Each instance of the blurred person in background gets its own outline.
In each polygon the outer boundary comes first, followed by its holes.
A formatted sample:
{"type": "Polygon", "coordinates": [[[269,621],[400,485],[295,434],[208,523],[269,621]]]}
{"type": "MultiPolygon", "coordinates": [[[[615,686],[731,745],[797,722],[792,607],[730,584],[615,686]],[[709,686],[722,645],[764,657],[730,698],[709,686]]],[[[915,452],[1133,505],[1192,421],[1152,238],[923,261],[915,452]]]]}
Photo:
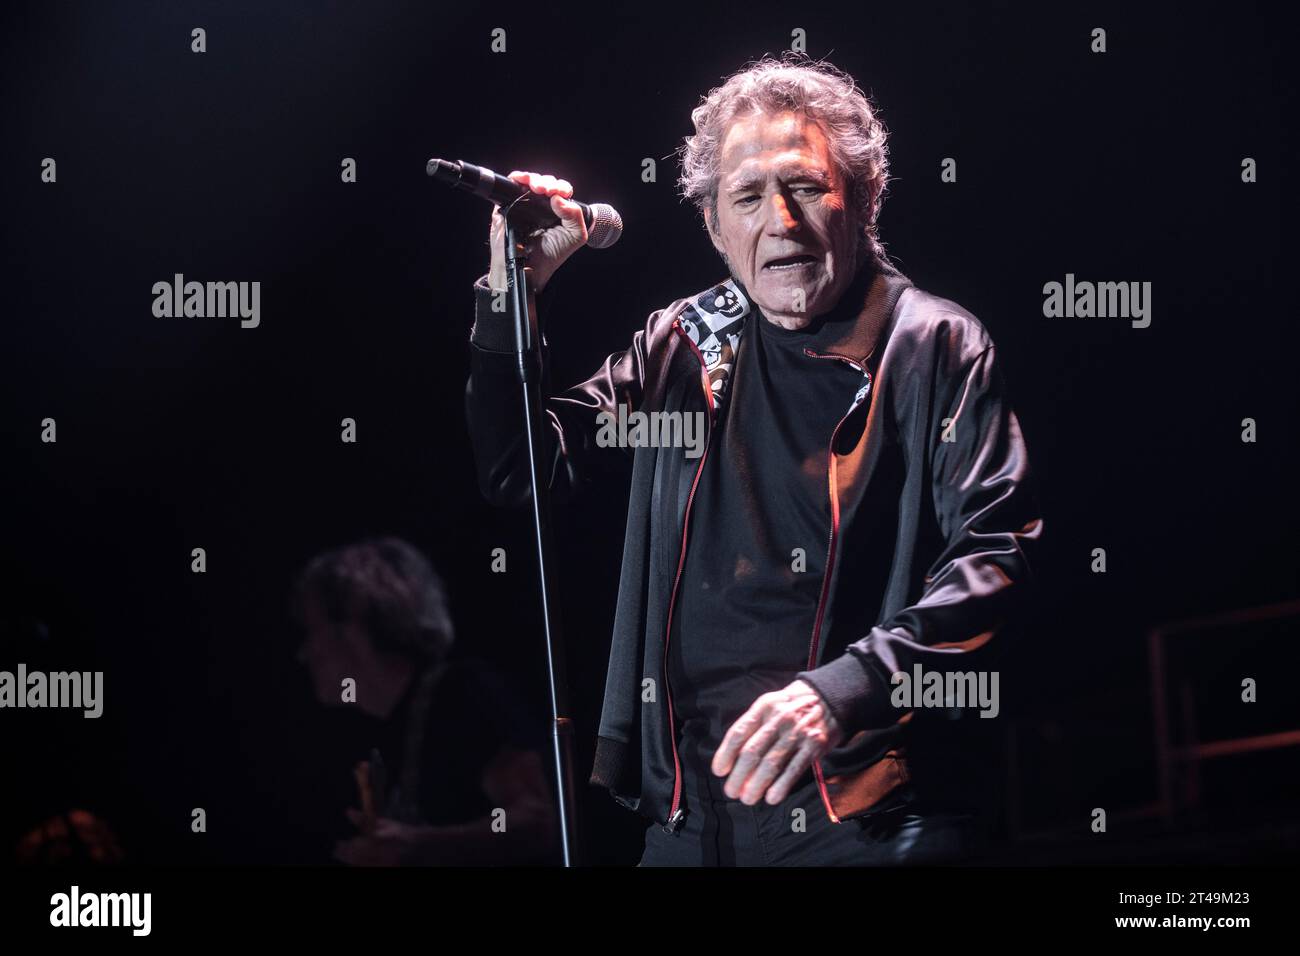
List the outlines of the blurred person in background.
{"type": "Polygon", "coordinates": [[[407,542],[389,537],[367,540],[318,555],[298,574],[291,598],[292,612],[304,635],[298,658],[309,670],[315,696],[323,706],[354,708],[365,724],[363,735],[372,744],[358,756],[355,771],[360,807],[344,810],[358,833],[336,845],[333,858],[351,865],[522,864],[548,862],[558,846],[555,810],[536,726],[530,722],[508,682],[483,661],[452,656],[454,633],[443,582],[428,560],[407,542]]]}

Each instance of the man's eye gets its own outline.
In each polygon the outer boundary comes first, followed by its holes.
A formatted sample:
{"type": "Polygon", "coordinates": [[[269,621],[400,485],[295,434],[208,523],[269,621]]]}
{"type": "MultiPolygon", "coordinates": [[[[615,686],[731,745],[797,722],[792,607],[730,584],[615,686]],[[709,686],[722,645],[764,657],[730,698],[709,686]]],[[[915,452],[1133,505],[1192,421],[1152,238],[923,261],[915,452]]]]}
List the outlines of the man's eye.
{"type": "Polygon", "coordinates": [[[757,202],[759,197],[752,195],[742,197],[737,200],[737,205],[742,205],[748,203],[752,201],[757,202]]]}
{"type": "Polygon", "coordinates": [[[821,187],[811,186],[804,186],[802,187],[797,187],[795,192],[798,192],[810,195],[819,195],[822,191],[821,187]]]}

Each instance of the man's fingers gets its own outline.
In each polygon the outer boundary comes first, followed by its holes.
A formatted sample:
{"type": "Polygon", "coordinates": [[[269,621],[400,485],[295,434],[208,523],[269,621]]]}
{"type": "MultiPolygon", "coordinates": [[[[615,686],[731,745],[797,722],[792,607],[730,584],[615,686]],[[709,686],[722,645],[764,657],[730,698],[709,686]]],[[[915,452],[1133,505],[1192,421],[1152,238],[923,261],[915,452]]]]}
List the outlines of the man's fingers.
{"type": "Polygon", "coordinates": [[[757,700],[743,715],[734,722],[727,732],[711,763],[712,772],[718,776],[727,776],[732,770],[740,749],[765,719],[769,704],[765,695],[757,700]]]}
{"type": "Polygon", "coordinates": [[[573,194],[573,187],[568,181],[549,174],[540,174],[516,170],[508,174],[507,178],[526,186],[535,192],[548,195],[557,194],[570,198],[573,194]]]}
{"type": "Polygon", "coordinates": [[[799,721],[791,732],[795,742],[795,751],[782,772],[768,788],[766,792],[766,801],[770,804],[775,804],[785,799],[801,775],[811,766],[817,748],[815,739],[811,739],[805,735],[805,729],[816,717],[815,712],[810,712],[799,721]]]}
{"type": "Polygon", "coordinates": [[[789,736],[788,731],[784,732],[778,727],[778,732],[747,778],[737,781],[739,789],[738,796],[746,804],[755,804],[763,797],[768,788],[786,766],[795,748],[794,742],[789,736]]]}
{"type": "Polygon", "coordinates": [[[756,803],[768,786],[784,767],[794,747],[791,731],[793,722],[787,714],[775,714],[759,729],[741,749],[741,754],[723,789],[728,796],[749,804],[756,803]]]}
{"type": "Polygon", "coordinates": [[[534,192],[540,194],[548,194],[554,191],[556,180],[554,176],[531,173],[525,173],[522,178],[518,181],[527,186],[534,192]]]}
{"type": "Polygon", "coordinates": [[[557,194],[550,196],[550,201],[553,212],[562,219],[575,222],[583,219],[581,207],[577,204],[557,194]]]}
{"type": "Polygon", "coordinates": [[[806,743],[795,750],[782,773],[766,790],[766,802],[773,805],[779,803],[787,797],[794,785],[813,763],[816,747],[810,743],[806,743]]]}

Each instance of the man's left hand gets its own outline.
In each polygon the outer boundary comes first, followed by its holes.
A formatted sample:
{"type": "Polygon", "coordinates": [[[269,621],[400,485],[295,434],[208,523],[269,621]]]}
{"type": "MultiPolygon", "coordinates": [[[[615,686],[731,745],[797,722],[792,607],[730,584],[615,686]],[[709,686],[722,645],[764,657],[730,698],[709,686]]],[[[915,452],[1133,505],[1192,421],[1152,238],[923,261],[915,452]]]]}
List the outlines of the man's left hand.
{"type": "MultiPolygon", "coordinates": [[[[336,843],[333,856],[337,861],[356,866],[400,866],[408,863],[408,855],[418,835],[420,828],[387,818],[376,818],[372,831],[336,843]]],[[[363,826],[364,818],[360,812],[349,807],[346,812],[349,819],[359,827],[363,826]]]]}
{"type": "Polygon", "coordinates": [[[762,695],[728,730],[712,761],[711,770],[718,776],[727,778],[724,788],[725,795],[749,805],[757,804],[765,795],[768,804],[776,804],[785,798],[794,784],[815,760],[839,744],[845,734],[817,692],[801,679],[783,689],[762,695]]]}

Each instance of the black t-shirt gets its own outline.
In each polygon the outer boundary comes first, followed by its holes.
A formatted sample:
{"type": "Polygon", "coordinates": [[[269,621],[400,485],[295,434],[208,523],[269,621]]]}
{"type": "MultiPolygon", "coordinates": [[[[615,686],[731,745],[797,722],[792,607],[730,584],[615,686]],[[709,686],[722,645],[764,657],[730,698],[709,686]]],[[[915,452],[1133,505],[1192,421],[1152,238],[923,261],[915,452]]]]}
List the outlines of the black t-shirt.
{"type": "MultiPolygon", "coordinates": [[[[544,726],[522,703],[515,687],[483,661],[472,659],[450,660],[445,671],[433,686],[423,723],[420,764],[414,804],[421,822],[436,825],[463,823],[487,816],[493,809],[482,789],[483,769],[503,748],[540,750],[545,744],[544,726]]],[[[382,813],[392,813],[400,793],[419,685],[417,677],[386,720],[372,722],[357,760],[370,759],[370,748],[379,749],[387,782],[388,806],[379,808],[382,813]]]]}
{"type": "Polygon", "coordinates": [[[775,326],[756,309],[748,317],[725,407],[717,423],[692,505],[686,562],[680,582],[668,652],[671,692],[686,774],[694,776],[698,797],[701,780],[713,800],[723,800],[722,781],[707,768],[727,729],[761,694],[787,686],[806,667],[831,533],[828,474],[830,438],[862,382],[862,374],[844,361],[806,356],[804,349],[823,352],[858,315],[847,305],[796,332],[775,326]]]}

